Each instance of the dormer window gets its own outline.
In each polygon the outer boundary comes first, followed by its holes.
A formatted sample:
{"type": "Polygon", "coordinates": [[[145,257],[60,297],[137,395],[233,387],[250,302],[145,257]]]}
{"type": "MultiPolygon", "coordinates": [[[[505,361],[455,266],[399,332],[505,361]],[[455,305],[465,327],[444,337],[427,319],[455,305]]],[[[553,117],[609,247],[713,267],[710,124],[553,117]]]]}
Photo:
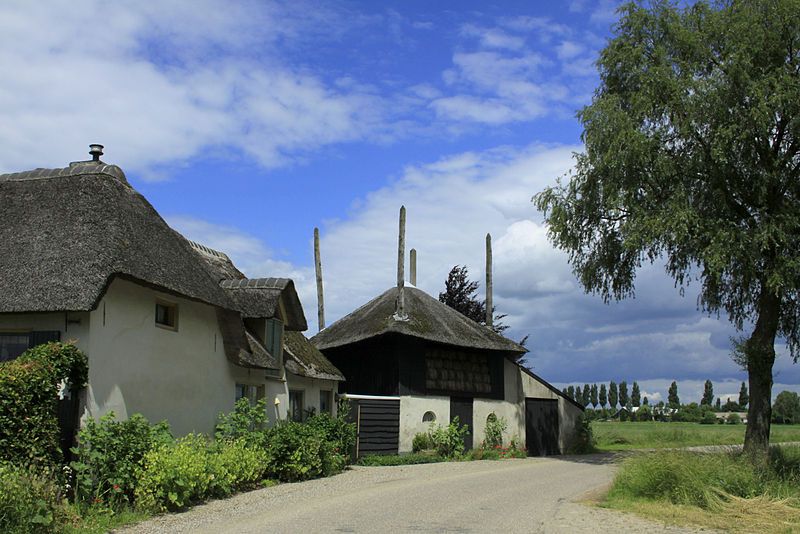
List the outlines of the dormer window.
{"type": "Polygon", "coordinates": [[[177,304],[164,302],[165,301],[156,301],[155,318],[155,324],[160,327],[163,328],[177,331],[178,327],[178,308],[177,304]]]}
{"type": "Polygon", "coordinates": [[[280,358],[282,354],[283,342],[282,344],[283,332],[283,323],[280,319],[274,318],[266,319],[266,326],[265,347],[269,353],[278,358],[280,358]]]}

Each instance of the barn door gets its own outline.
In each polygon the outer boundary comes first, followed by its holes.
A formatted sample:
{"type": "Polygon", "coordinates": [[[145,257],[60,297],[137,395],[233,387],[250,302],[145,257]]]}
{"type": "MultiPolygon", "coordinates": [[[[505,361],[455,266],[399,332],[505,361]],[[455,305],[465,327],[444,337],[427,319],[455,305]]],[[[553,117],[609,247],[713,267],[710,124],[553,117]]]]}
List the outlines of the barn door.
{"type": "Polygon", "coordinates": [[[459,425],[467,424],[469,431],[464,437],[465,450],[472,450],[473,438],[473,398],[450,397],[450,417],[451,423],[456,416],[459,418],[459,425]]]}
{"type": "Polygon", "coordinates": [[[349,419],[357,424],[357,438],[355,450],[355,456],[359,458],[366,455],[375,454],[397,454],[399,449],[399,427],[400,401],[392,399],[361,399],[351,401],[349,419]]]}
{"type": "Polygon", "coordinates": [[[539,399],[525,398],[526,414],[526,445],[529,456],[546,456],[559,454],[558,438],[559,434],[558,401],[550,399],[539,399]]]}

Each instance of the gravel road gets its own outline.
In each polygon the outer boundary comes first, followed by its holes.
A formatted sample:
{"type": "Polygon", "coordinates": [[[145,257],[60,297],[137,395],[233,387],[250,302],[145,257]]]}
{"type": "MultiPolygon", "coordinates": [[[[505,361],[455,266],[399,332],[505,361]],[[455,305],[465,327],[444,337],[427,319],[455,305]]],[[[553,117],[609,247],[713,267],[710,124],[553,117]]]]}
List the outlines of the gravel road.
{"type": "Polygon", "coordinates": [[[611,481],[615,468],[611,454],[590,456],[451,463],[390,467],[357,467],[333,477],[257,490],[196,507],[184,513],[163,515],[120,531],[126,534],[144,534],[168,532],[204,533],[377,532],[531,532],[576,534],[582,532],[653,532],[692,533],[700,531],[652,523],[630,515],[585,505],[577,502],[611,481]]]}

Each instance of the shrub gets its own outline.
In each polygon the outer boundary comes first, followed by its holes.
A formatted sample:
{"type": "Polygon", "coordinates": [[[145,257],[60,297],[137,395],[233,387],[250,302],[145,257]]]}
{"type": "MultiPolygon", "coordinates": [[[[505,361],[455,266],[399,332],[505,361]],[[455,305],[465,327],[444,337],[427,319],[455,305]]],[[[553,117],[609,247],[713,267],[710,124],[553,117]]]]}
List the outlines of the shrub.
{"type": "Polygon", "coordinates": [[[412,441],[412,453],[418,453],[422,451],[432,449],[433,445],[431,441],[430,436],[428,432],[421,433],[416,433],[412,441]]]}
{"type": "Polygon", "coordinates": [[[740,416],[736,413],[732,413],[727,416],[726,421],[729,424],[740,424],[741,420],[740,416]]]}
{"type": "Polygon", "coordinates": [[[469,429],[467,425],[459,425],[459,419],[456,415],[447,427],[435,426],[431,422],[429,433],[430,439],[434,449],[437,451],[437,454],[445,458],[456,458],[461,456],[464,451],[464,444],[463,437],[469,433],[469,429]]]}
{"type": "Polygon", "coordinates": [[[348,423],[345,419],[345,415],[341,413],[336,417],[332,417],[330,414],[324,413],[313,416],[306,421],[307,425],[321,434],[323,441],[332,445],[331,452],[343,457],[345,464],[349,463],[349,459],[354,451],[356,440],[356,427],[355,423],[348,423]]]}
{"type": "MultiPolygon", "coordinates": [[[[596,443],[590,421],[582,414],[576,419],[575,423],[572,441],[568,449],[568,454],[588,454],[596,451],[596,443]]],[[[622,441],[624,441],[624,438],[616,438],[622,441]]]]}
{"type": "Polygon", "coordinates": [[[321,450],[323,439],[321,433],[309,425],[290,421],[281,421],[271,430],[267,443],[267,452],[269,456],[269,465],[268,474],[282,481],[298,481],[313,478],[320,475],[323,469],[321,450]]]}
{"type": "Polygon", "coordinates": [[[209,496],[220,497],[229,495],[237,491],[253,488],[262,481],[269,466],[269,456],[263,448],[255,447],[248,443],[245,438],[232,441],[222,441],[217,443],[213,454],[209,456],[209,471],[215,475],[209,487],[209,496]]]}
{"type": "Polygon", "coordinates": [[[499,418],[492,412],[487,418],[485,429],[485,439],[483,443],[483,448],[493,448],[497,446],[501,446],[503,442],[503,433],[507,428],[507,422],[504,417],[499,418]]]}
{"type": "Polygon", "coordinates": [[[498,445],[497,448],[486,448],[482,447],[471,450],[469,454],[469,459],[474,460],[499,460],[501,457],[500,449],[498,445]]]}
{"type": "Polygon", "coordinates": [[[707,412],[704,412],[700,421],[700,424],[716,424],[717,422],[717,418],[714,413],[710,411],[705,411],[707,412]]]}
{"type": "Polygon", "coordinates": [[[160,444],[145,455],[142,468],[139,473],[135,490],[137,505],[147,510],[160,511],[183,509],[193,502],[204,499],[211,493],[212,481],[220,475],[224,476],[218,463],[212,461],[209,446],[204,436],[191,434],[171,444],[160,444]]]}
{"type": "Polygon", "coordinates": [[[45,469],[38,471],[31,467],[23,467],[0,463],[0,532],[11,534],[31,534],[60,531],[63,524],[67,523],[70,518],[62,502],[62,493],[55,480],[54,472],[45,469]]]}
{"type": "Polygon", "coordinates": [[[71,464],[74,474],[74,493],[77,503],[91,504],[101,501],[114,506],[133,501],[138,471],[142,468],[144,456],[159,444],[170,444],[173,440],[166,421],[153,426],[140,414],[134,414],[126,421],[116,421],[114,412],[102,416],[99,422],[89,418],[78,434],[78,446],[72,449],[76,459],[71,464]]]}
{"type": "Polygon", "coordinates": [[[0,459],[22,465],[36,463],[59,464],[63,459],[59,446],[58,407],[58,392],[60,384],[65,380],[75,392],[86,384],[88,370],[86,356],[73,345],[66,343],[48,343],[30,349],[14,361],[0,363],[0,459]]]}
{"type": "Polygon", "coordinates": [[[364,456],[358,460],[358,464],[364,466],[390,466],[407,465],[422,464],[443,462],[447,460],[440,456],[425,454],[414,454],[392,455],[380,455],[376,454],[364,456]]]}
{"type": "Polygon", "coordinates": [[[266,401],[262,398],[252,405],[248,398],[241,398],[235,404],[233,411],[227,414],[223,413],[218,416],[218,422],[215,428],[215,439],[222,441],[243,440],[254,446],[264,446],[267,433],[267,427],[268,419],[266,413],[266,401]]]}

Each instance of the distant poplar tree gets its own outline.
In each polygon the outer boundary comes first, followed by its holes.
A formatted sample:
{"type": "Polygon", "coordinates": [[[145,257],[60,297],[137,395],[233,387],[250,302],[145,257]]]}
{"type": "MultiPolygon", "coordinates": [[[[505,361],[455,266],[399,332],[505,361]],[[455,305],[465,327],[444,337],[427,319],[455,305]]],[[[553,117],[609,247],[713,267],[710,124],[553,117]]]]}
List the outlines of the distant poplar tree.
{"type": "Polygon", "coordinates": [[[670,386],[668,392],[668,407],[676,409],[680,407],[680,400],[678,394],[678,387],[676,381],[673,381],[670,386]]]}
{"type": "Polygon", "coordinates": [[[718,397],[716,399],[716,410],[719,411],[721,410],[721,399],[722,398],[718,397]]]}
{"type": "Polygon", "coordinates": [[[619,385],[619,401],[621,406],[627,406],[630,399],[629,398],[628,387],[627,382],[623,380],[619,385]]]}
{"type": "Polygon", "coordinates": [[[568,397],[568,390],[565,386],[562,390],[563,395],[568,397]]]}
{"type": "Polygon", "coordinates": [[[714,400],[713,385],[710,380],[706,380],[704,386],[704,392],[700,404],[703,405],[712,406],[714,400]]]}
{"type": "Polygon", "coordinates": [[[632,406],[637,407],[641,405],[641,396],[640,389],[638,384],[635,380],[633,383],[631,395],[631,402],[632,406]]]}
{"type": "Polygon", "coordinates": [[[598,404],[598,388],[597,384],[592,384],[590,390],[590,402],[595,409],[597,408],[598,404]]]}
{"type": "Polygon", "coordinates": [[[649,402],[647,397],[645,395],[642,400],[642,406],[649,406],[649,402]]]}
{"type": "Polygon", "coordinates": [[[598,399],[601,407],[604,409],[608,401],[607,392],[605,382],[600,385],[598,399]]]}
{"type": "Polygon", "coordinates": [[[570,399],[577,400],[575,397],[575,390],[574,386],[569,385],[567,389],[567,394],[570,399]]]}
{"type": "Polygon", "coordinates": [[[616,409],[618,402],[618,388],[617,384],[613,381],[611,381],[609,387],[609,404],[612,409],[616,409]]]}
{"type": "Polygon", "coordinates": [[[585,406],[591,403],[591,389],[589,384],[584,384],[582,395],[582,399],[585,406]]]}
{"type": "Polygon", "coordinates": [[[745,409],[749,402],[749,398],[747,386],[746,386],[745,382],[742,382],[740,390],[739,395],[738,403],[741,409],[745,409]]]}

